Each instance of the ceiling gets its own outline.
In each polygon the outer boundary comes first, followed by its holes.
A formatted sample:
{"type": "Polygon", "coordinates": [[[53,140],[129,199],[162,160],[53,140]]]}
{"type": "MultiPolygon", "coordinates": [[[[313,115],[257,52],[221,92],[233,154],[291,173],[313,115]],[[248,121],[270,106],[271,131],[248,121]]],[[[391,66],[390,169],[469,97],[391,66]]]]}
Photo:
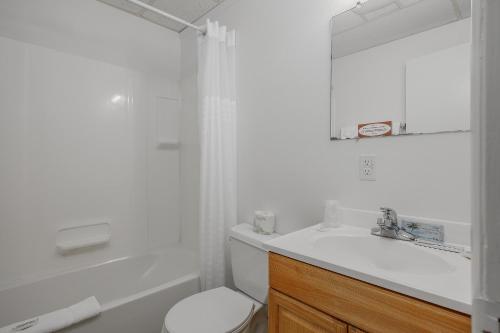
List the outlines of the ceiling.
{"type": "MultiPolygon", "coordinates": [[[[179,17],[186,21],[191,22],[195,21],[214,8],[225,0],[141,0],[144,2],[172,15],[179,17]]],[[[109,5],[165,27],[176,32],[181,32],[186,26],[158,14],[142,8],[126,0],[97,0],[109,5]]]]}
{"type": "Polygon", "coordinates": [[[333,18],[333,33],[334,53],[336,58],[350,54],[378,45],[402,38],[469,17],[471,13],[470,0],[368,0],[361,5],[338,15],[333,18]]]}

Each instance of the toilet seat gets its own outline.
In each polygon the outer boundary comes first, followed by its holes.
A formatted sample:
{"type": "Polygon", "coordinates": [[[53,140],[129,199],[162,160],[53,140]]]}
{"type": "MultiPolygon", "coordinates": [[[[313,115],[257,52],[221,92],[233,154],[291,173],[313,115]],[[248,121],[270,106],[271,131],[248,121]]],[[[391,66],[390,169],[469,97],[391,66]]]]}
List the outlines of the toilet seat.
{"type": "Polygon", "coordinates": [[[220,287],[191,296],[179,302],[167,313],[164,324],[168,333],[191,333],[195,332],[214,333],[240,332],[246,326],[253,316],[255,308],[254,302],[245,296],[225,287],[220,287]]]}

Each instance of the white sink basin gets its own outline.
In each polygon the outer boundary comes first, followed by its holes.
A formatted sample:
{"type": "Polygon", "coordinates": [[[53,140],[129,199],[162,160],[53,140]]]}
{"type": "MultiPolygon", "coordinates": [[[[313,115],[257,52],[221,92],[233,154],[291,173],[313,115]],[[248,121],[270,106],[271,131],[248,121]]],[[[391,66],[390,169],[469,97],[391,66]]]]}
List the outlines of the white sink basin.
{"type": "Polygon", "coordinates": [[[361,261],[368,265],[373,265],[380,269],[422,275],[448,273],[454,270],[454,267],[434,253],[431,253],[413,244],[402,241],[373,236],[343,236],[329,235],[316,238],[313,242],[315,248],[328,254],[332,259],[338,262],[344,262],[361,261]]]}

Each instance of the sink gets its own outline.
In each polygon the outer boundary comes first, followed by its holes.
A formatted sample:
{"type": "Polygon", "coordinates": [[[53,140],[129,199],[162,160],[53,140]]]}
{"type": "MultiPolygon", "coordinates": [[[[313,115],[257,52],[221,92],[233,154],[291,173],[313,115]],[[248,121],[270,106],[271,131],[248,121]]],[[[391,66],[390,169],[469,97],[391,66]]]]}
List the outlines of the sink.
{"type": "Polygon", "coordinates": [[[326,235],[312,239],[313,247],[329,257],[336,262],[341,263],[359,262],[364,265],[372,265],[381,270],[421,275],[432,275],[452,272],[455,268],[436,254],[423,248],[417,246],[409,242],[368,235],[364,236],[354,235],[326,235]]]}

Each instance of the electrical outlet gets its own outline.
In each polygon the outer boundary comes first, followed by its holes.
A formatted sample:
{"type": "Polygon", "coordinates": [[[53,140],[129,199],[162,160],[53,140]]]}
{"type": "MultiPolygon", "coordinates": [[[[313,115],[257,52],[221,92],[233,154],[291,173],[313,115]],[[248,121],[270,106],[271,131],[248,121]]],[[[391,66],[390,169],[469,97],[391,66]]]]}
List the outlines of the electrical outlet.
{"type": "Polygon", "coordinates": [[[365,181],[375,181],[376,179],[376,156],[374,155],[360,155],[359,160],[359,176],[360,180],[365,181]]]}

